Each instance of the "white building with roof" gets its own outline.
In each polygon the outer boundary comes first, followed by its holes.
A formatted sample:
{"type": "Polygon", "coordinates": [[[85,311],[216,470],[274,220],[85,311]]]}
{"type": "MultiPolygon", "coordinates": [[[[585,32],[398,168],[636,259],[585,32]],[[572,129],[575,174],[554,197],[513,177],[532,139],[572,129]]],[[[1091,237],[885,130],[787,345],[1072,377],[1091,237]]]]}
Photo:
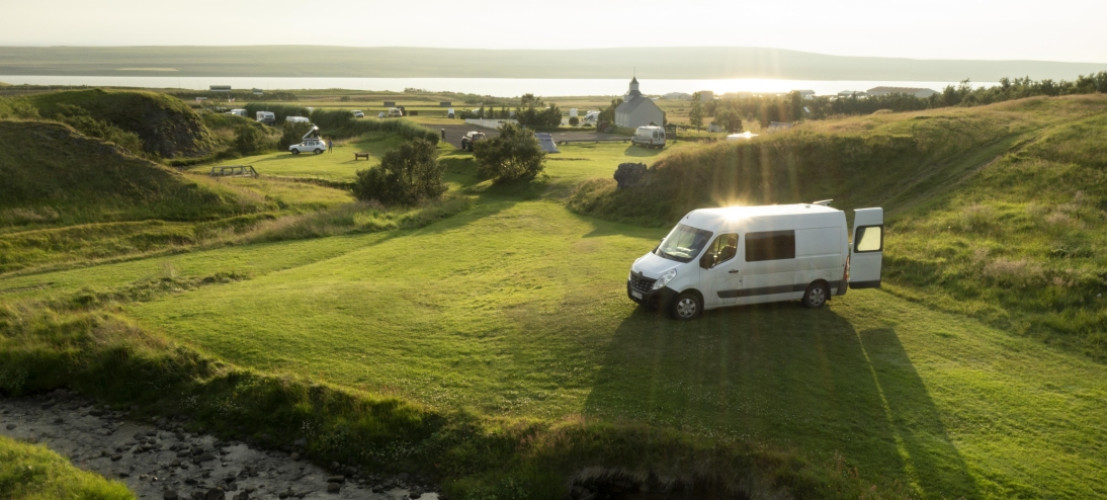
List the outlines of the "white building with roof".
{"type": "Polygon", "coordinates": [[[640,93],[638,80],[634,77],[631,81],[628,92],[624,97],[624,102],[615,109],[615,126],[626,128],[635,128],[646,125],[652,125],[665,126],[665,114],[652,100],[640,93]]]}

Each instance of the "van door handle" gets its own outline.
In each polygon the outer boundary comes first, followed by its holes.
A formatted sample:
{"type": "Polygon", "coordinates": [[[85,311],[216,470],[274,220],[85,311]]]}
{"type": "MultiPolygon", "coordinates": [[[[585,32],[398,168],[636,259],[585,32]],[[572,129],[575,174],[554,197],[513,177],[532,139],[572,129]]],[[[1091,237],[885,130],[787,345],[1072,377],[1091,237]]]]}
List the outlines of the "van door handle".
{"type": "Polygon", "coordinates": [[[731,274],[736,274],[740,272],[741,271],[737,269],[734,269],[729,271],[727,272],[731,274]]]}

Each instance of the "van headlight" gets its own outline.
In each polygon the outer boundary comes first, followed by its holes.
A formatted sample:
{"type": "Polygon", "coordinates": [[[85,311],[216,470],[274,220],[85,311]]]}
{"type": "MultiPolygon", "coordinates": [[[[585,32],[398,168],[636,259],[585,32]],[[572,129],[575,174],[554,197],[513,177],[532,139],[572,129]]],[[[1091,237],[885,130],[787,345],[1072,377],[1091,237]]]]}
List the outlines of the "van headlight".
{"type": "Polygon", "coordinates": [[[665,272],[660,275],[651,288],[651,290],[658,290],[666,286],[670,282],[677,276],[677,268],[673,268],[665,272]]]}

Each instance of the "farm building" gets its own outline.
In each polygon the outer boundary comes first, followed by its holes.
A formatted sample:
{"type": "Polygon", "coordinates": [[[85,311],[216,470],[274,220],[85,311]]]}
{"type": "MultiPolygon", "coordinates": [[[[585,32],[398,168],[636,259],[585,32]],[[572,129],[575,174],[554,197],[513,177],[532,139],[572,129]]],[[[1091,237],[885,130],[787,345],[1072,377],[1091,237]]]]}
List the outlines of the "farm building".
{"type": "Polygon", "coordinates": [[[615,109],[615,123],[616,127],[633,128],[650,124],[661,126],[665,125],[665,113],[650,98],[643,95],[639,90],[639,84],[635,76],[631,81],[628,92],[624,97],[624,102],[615,109]]]}

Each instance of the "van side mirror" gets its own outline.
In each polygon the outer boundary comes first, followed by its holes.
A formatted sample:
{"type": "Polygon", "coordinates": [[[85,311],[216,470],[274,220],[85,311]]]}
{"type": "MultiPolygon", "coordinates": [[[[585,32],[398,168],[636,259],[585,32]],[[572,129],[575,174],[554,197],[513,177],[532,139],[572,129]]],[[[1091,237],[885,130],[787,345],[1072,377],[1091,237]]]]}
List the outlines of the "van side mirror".
{"type": "Polygon", "coordinates": [[[717,258],[716,254],[711,252],[707,252],[701,257],[700,262],[700,267],[704,269],[710,269],[716,265],[717,258]]]}

